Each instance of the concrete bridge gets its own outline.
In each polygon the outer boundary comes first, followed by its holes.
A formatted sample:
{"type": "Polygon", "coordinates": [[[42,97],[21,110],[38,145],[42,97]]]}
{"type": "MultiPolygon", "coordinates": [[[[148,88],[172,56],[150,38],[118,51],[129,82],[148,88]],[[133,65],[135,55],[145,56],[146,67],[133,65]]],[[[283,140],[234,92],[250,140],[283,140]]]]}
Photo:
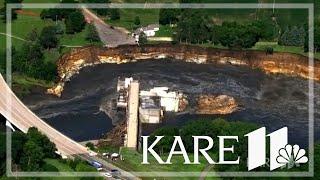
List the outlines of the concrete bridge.
{"type": "Polygon", "coordinates": [[[0,74],[0,112],[7,120],[18,128],[23,132],[26,133],[30,127],[36,127],[41,132],[47,136],[53,143],[55,143],[57,148],[61,155],[70,156],[78,154],[89,154],[90,153],[87,148],[79,144],[73,140],[64,135],[46,123],[38,117],[21,102],[12,91],[8,86],[2,76],[0,74]]]}
{"type": "Polygon", "coordinates": [[[140,179],[131,173],[123,170],[96,156],[95,157],[96,153],[88,150],[85,146],[83,146],[75,141],[64,135],[49,125],[38,117],[21,102],[12,91],[8,86],[0,73],[0,113],[11,123],[18,128],[23,132],[26,133],[30,127],[36,127],[41,132],[47,136],[56,146],[60,154],[69,157],[79,157],[86,161],[97,161],[103,164],[105,168],[110,169],[118,169],[121,173],[121,179],[140,179]]]}

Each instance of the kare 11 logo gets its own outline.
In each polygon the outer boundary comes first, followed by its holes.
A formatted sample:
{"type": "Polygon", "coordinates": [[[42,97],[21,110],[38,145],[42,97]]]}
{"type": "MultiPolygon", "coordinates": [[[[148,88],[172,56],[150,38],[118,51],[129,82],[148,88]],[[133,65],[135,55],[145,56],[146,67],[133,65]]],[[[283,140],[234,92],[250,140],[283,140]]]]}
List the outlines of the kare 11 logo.
{"type": "MultiPolygon", "coordinates": [[[[268,164],[271,171],[285,166],[289,168],[308,162],[308,158],[306,156],[306,151],[297,145],[292,145],[288,144],[288,128],[284,127],[278,130],[268,134],[266,134],[266,128],[262,127],[245,135],[248,139],[248,151],[247,166],[249,171],[268,164]],[[266,145],[267,147],[267,138],[268,136],[270,141],[269,152],[269,156],[267,159],[266,145]]],[[[212,149],[214,143],[212,138],[208,136],[193,136],[194,150],[193,154],[195,158],[191,162],[180,136],[174,136],[174,140],[170,151],[166,161],[163,160],[156,152],[153,148],[159,143],[164,136],[155,136],[156,138],[149,147],[148,136],[142,136],[142,143],[143,159],[142,164],[149,164],[148,155],[151,154],[159,164],[172,164],[171,161],[173,155],[182,155],[184,159],[184,164],[200,164],[199,159],[200,152],[205,158],[209,164],[232,165],[237,165],[241,161],[239,156],[234,160],[225,160],[224,156],[225,152],[234,153],[234,145],[225,148],[225,140],[234,140],[238,143],[240,138],[237,136],[216,136],[219,140],[219,161],[215,162],[207,152],[212,149]],[[199,141],[207,141],[209,145],[205,148],[199,148],[199,141]],[[177,146],[180,150],[176,150],[177,146]]]]}

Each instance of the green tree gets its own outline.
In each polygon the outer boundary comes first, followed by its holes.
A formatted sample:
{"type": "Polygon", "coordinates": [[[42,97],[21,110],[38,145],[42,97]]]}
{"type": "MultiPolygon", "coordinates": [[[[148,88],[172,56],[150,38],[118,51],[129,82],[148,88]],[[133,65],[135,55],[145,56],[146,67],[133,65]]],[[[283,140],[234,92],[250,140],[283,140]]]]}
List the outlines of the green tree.
{"type": "Polygon", "coordinates": [[[178,22],[178,17],[180,13],[180,10],[178,9],[160,9],[159,16],[159,24],[165,25],[170,24],[174,24],[178,22]]]}
{"type": "Polygon", "coordinates": [[[112,9],[108,10],[110,11],[110,19],[113,20],[119,20],[120,18],[120,11],[117,9],[112,9]]]}
{"type": "Polygon", "coordinates": [[[65,21],[66,27],[66,33],[71,34],[80,32],[84,29],[85,25],[85,19],[82,13],[78,9],[78,11],[73,12],[69,14],[69,15],[65,21]]]}
{"type": "Polygon", "coordinates": [[[209,40],[212,37],[210,36],[212,29],[212,23],[210,23],[209,18],[207,14],[199,10],[184,10],[179,21],[177,25],[177,38],[180,42],[182,41],[188,43],[203,43],[209,40]]]}
{"type": "Polygon", "coordinates": [[[303,27],[301,27],[293,26],[292,28],[286,27],[282,34],[281,35],[278,41],[279,46],[280,45],[289,46],[304,46],[305,42],[306,33],[303,27]]]}
{"type": "Polygon", "coordinates": [[[260,37],[258,31],[256,27],[251,25],[252,24],[239,24],[235,22],[225,22],[220,26],[216,26],[215,35],[219,43],[223,46],[230,48],[235,48],[239,49],[246,48],[250,48],[254,46],[257,41],[258,43],[260,37]]]}
{"type": "Polygon", "coordinates": [[[136,16],[134,19],[134,25],[139,26],[141,24],[139,16],[136,16]]]}
{"type": "Polygon", "coordinates": [[[46,49],[56,48],[58,45],[58,38],[56,34],[56,28],[53,26],[47,26],[43,28],[40,34],[39,41],[41,46],[46,49]]]}
{"type": "Polygon", "coordinates": [[[98,32],[96,31],[96,27],[92,24],[90,24],[87,29],[86,37],[86,41],[87,40],[91,42],[99,42],[100,40],[100,38],[98,32]]]}
{"type": "Polygon", "coordinates": [[[275,40],[273,39],[277,38],[279,29],[275,22],[273,21],[269,18],[262,18],[264,19],[254,21],[252,22],[252,26],[254,26],[258,31],[258,33],[261,39],[269,41],[275,40]]]}
{"type": "Polygon", "coordinates": [[[172,144],[174,140],[174,136],[178,136],[179,134],[179,129],[175,127],[171,127],[167,126],[169,127],[163,127],[158,129],[154,131],[150,137],[149,143],[150,143],[154,142],[156,138],[155,136],[164,136],[161,140],[155,147],[154,149],[158,152],[161,153],[165,152],[169,152],[171,149],[172,144]]]}
{"type": "Polygon", "coordinates": [[[144,32],[140,32],[139,37],[139,45],[143,46],[144,45],[148,42],[146,34],[144,32]]]}
{"type": "Polygon", "coordinates": [[[32,31],[28,33],[26,39],[27,40],[32,42],[36,42],[38,40],[39,36],[38,30],[35,28],[31,30],[32,31]]]}
{"type": "Polygon", "coordinates": [[[44,156],[47,157],[55,157],[55,151],[57,150],[55,144],[50,141],[49,138],[40,132],[39,132],[37,128],[33,127],[31,127],[30,129],[29,127],[27,134],[28,140],[30,140],[34,142],[40,147],[43,149],[44,156]]]}
{"type": "Polygon", "coordinates": [[[45,157],[43,151],[44,150],[33,141],[32,140],[28,140],[24,145],[23,149],[23,153],[21,159],[21,168],[26,171],[39,171],[43,162],[43,158],[45,157]]]}
{"type": "Polygon", "coordinates": [[[95,148],[94,144],[92,142],[88,142],[87,144],[86,142],[86,147],[90,149],[90,150],[94,150],[95,148]]]}

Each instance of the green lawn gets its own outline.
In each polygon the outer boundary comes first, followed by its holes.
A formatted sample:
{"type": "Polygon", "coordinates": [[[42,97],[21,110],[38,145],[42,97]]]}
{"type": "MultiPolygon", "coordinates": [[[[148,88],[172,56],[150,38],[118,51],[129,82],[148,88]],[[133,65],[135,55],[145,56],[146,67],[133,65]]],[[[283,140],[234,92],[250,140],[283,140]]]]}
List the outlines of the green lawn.
{"type": "Polygon", "coordinates": [[[156,24],[158,23],[159,15],[159,9],[120,9],[120,20],[116,20],[114,21],[110,20],[106,20],[107,23],[112,25],[117,26],[123,27],[132,32],[133,31],[135,30],[134,21],[135,17],[137,16],[139,17],[141,22],[141,26],[145,26],[151,24],[156,24]]]}
{"type": "Polygon", "coordinates": [[[48,82],[46,81],[33,78],[23,75],[17,73],[13,73],[12,77],[13,83],[13,89],[18,96],[21,97],[26,95],[30,93],[31,89],[36,86],[44,88],[48,88],[53,86],[54,85],[53,82],[48,82]]]}
{"type": "Polygon", "coordinates": [[[172,37],[173,35],[174,29],[168,25],[162,25],[159,27],[159,31],[156,31],[156,35],[154,36],[159,37],[172,37]]]}
{"type": "MultiPolygon", "coordinates": [[[[132,150],[130,150],[126,148],[122,148],[121,153],[124,159],[124,161],[118,161],[114,162],[114,164],[127,170],[143,172],[150,172],[152,175],[152,172],[157,172],[161,171],[176,172],[174,171],[181,172],[200,172],[204,170],[204,169],[207,165],[206,161],[201,155],[200,160],[201,164],[197,165],[183,165],[184,160],[182,156],[181,155],[177,156],[173,156],[171,160],[172,164],[170,165],[160,165],[150,154],[148,161],[151,163],[146,165],[145,164],[141,164],[142,160],[142,154],[132,150]]],[[[166,159],[168,157],[166,156],[162,156],[162,159],[166,159]]],[[[193,160],[193,156],[189,157],[191,161],[193,160]]],[[[212,155],[213,159],[215,158],[212,155]]]]}
{"type": "MultiPolygon", "coordinates": [[[[305,55],[303,56],[308,56],[308,53],[305,53],[303,47],[287,46],[281,46],[276,42],[258,42],[252,49],[256,50],[260,50],[264,51],[266,48],[267,47],[271,47],[273,48],[275,52],[288,52],[298,54],[305,55]]],[[[320,53],[316,53],[315,56],[315,58],[320,59],[320,53]]]]}
{"type": "MultiPolygon", "coordinates": [[[[53,166],[58,169],[59,172],[74,172],[74,170],[66,164],[60,162],[59,160],[55,159],[46,159],[44,160],[46,164],[53,166]]],[[[42,179],[48,179],[53,180],[60,179],[62,180],[67,178],[64,177],[63,179],[63,177],[59,178],[53,177],[51,178],[47,177],[42,179]]],[[[77,177],[69,177],[66,179],[70,180],[78,180],[82,178],[77,177]]]]}

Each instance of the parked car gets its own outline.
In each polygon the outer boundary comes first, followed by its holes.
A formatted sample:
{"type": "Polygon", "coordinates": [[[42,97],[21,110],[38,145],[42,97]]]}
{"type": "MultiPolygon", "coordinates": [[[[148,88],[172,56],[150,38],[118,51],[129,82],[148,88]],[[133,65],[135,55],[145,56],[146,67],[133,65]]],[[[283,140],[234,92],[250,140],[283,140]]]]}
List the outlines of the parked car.
{"type": "Polygon", "coordinates": [[[90,164],[96,168],[99,169],[97,168],[101,168],[104,166],[102,164],[96,161],[92,161],[90,164]]]}
{"type": "Polygon", "coordinates": [[[107,172],[106,171],[103,175],[106,177],[111,178],[112,177],[111,173],[107,172]]]}
{"type": "Polygon", "coordinates": [[[113,176],[117,176],[121,174],[120,171],[117,170],[117,169],[113,169],[112,168],[111,173],[113,176]]]}

